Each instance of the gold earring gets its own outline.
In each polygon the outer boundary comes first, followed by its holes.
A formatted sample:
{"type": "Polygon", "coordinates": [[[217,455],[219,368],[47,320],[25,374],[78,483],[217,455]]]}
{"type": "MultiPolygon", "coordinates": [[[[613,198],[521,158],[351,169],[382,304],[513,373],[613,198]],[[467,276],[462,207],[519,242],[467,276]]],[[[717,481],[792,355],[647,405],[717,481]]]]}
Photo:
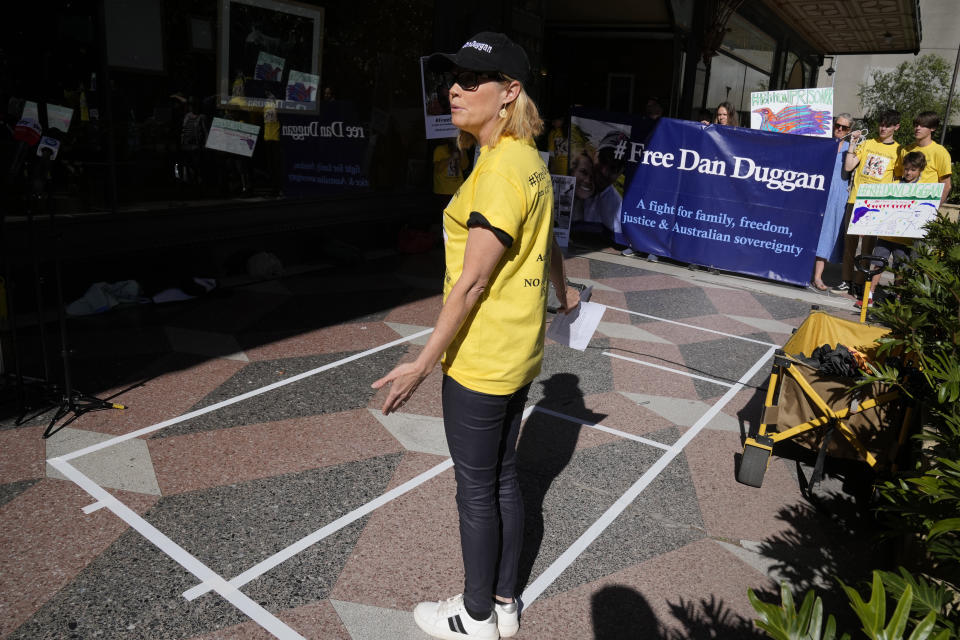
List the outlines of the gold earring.
{"type": "Polygon", "coordinates": [[[504,106],[499,110],[498,114],[499,118],[503,119],[507,117],[507,112],[504,106]]]}

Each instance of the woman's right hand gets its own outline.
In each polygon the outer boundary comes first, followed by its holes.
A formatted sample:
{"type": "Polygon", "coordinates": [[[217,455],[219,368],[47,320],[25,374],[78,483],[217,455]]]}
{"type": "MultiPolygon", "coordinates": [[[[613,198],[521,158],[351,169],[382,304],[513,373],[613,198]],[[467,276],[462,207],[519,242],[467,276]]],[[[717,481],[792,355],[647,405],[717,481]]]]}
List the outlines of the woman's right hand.
{"type": "Polygon", "coordinates": [[[390,383],[388,395],[382,407],[383,414],[387,415],[399,409],[413,394],[424,379],[429,375],[429,371],[425,372],[417,362],[399,364],[385,376],[371,384],[372,388],[379,389],[390,383]]]}

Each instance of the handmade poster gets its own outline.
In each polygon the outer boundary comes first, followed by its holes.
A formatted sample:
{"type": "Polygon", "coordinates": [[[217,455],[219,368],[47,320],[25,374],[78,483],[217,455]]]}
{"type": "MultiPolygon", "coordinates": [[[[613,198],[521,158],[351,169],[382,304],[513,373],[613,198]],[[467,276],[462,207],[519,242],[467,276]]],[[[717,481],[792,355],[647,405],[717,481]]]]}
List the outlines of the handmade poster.
{"type": "Polygon", "coordinates": [[[317,99],[317,95],[319,83],[319,76],[314,74],[292,70],[289,73],[286,89],[286,98],[288,101],[301,102],[315,102],[317,99]]]}
{"type": "Polygon", "coordinates": [[[876,183],[874,184],[862,184],[859,188],[847,232],[856,235],[872,235],[917,238],[923,238],[925,234],[924,225],[936,217],[944,185],[940,183],[876,183]]]}
{"type": "Polygon", "coordinates": [[[554,235],[560,247],[564,249],[568,246],[576,182],[575,177],[551,174],[554,198],[554,235]]]}
{"type": "Polygon", "coordinates": [[[285,59],[281,57],[260,50],[253,76],[255,80],[262,80],[270,82],[279,82],[282,76],[285,63],[285,59]]]}
{"type": "MultiPolygon", "coordinates": [[[[73,109],[66,107],[47,103],[47,115],[49,128],[55,128],[64,133],[68,131],[72,119],[73,109]]],[[[25,101],[21,118],[25,119],[29,119],[37,123],[40,123],[39,111],[39,107],[37,103],[33,101],[25,101]]]]}
{"type": "Polygon", "coordinates": [[[458,136],[459,130],[452,124],[449,98],[449,90],[442,74],[427,70],[427,57],[421,57],[420,61],[426,137],[427,139],[450,138],[458,136]]]}
{"type": "Polygon", "coordinates": [[[752,92],[750,105],[751,115],[751,128],[766,131],[824,137],[829,138],[832,134],[833,91],[831,87],[758,92],[752,92]]]}
{"type": "Polygon", "coordinates": [[[615,152],[627,161],[629,178],[623,202],[622,225],[632,249],[695,264],[801,285],[809,282],[836,155],[836,141],[812,137],[786,136],[769,132],[661,118],[646,140],[632,140],[615,152]]]}
{"type": "Polygon", "coordinates": [[[261,127],[252,124],[215,117],[212,122],[206,142],[206,148],[248,157],[252,157],[259,133],[261,127]]]}

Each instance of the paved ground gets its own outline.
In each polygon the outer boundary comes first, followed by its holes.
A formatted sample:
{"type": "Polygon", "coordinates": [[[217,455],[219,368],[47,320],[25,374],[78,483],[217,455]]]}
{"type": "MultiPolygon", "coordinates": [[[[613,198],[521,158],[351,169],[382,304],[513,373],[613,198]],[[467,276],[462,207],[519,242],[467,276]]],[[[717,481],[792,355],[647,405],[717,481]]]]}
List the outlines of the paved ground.
{"type": "MultiPolygon", "coordinates": [[[[319,267],[273,281],[225,284],[205,298],[162,306],[132,307],[70,322],[77,384],[129,407],[85,414],[47,440],[40,439],[49,415],[16,426],[8,414],[0,432],[0,638],[262,638],[421,639],[409,612],[417,601],[452,596],[462,588],[453,476],[441,429],[438,372],[431,375],[401,413],[383,417],[371,382],[418,351],[439,309],[442,264],[437,254],[380,257],[352,267],[319,267]]],[[[527,520],[522,568],[524,609],[519,638],[756,638],[746,588],[772,594],[780,578],[803,588],[856,567],[842,478],[823,484],[819,510],[801,496],[796,458],[774,456],[761,490],[737,484],[734,472],[744,436],[757,424],[773,348],[784,343],[815,302],[852,318],[852,301],[791,287],[600,252],[585,252],[567,262],[570,279],[594,286],[593,300],[608,306],[598,332],[584,353],[548,342],[542,375],[534,384],[519,445],[527,520]]]]}

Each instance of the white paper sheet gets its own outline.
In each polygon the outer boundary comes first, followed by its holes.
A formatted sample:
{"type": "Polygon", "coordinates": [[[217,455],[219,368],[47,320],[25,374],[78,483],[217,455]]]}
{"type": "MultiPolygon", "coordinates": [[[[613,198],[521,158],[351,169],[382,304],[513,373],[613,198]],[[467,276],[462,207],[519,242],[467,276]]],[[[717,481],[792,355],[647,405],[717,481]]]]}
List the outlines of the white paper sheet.
{"type": "Polygon", "coordinates": [[[581,302],[576,309],[567,314],[557,313],[551,323],[546,333],[547,337],[557,342],[581,351],[585,350],[596,330],[607,306],[601,304],[586,302],[581,302]]]}

